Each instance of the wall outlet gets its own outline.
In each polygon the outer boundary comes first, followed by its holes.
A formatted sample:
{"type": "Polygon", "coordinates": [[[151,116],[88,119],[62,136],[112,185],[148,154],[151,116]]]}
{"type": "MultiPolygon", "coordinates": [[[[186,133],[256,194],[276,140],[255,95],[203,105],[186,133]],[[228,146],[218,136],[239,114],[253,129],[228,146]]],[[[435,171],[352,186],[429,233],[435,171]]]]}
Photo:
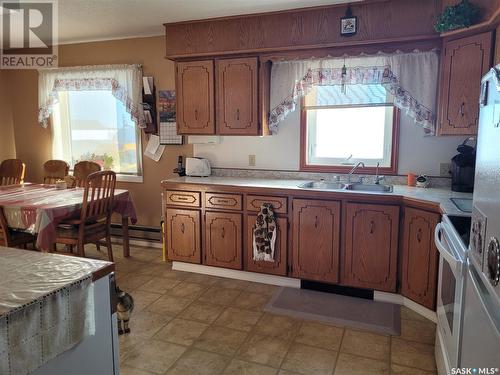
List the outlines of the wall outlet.
{"type": "Polygon", "coordinates": [[[251,166],[255,166],[256,164],[256,156],[254,155],[248,155],[248,165],[251,166]]]}
{"type": "Polygon", "coordinates": [[[450,173],[451,163],[440,163],[439,165],[440,171],[440,173],[439,171],[441,177],[450,177],[450,173]]]}

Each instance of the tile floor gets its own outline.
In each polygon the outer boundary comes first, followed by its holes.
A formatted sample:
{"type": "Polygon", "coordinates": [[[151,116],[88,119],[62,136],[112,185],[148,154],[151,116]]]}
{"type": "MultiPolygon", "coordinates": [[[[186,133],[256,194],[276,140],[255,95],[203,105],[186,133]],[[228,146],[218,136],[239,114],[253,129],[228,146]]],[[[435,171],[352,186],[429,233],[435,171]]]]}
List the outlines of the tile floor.
{"type": "MultiPolygon", "coordinates": [[[[292,374],[315,375],[329,374],[342,375],[390,374],[399,375],[435,375],[434,343],[435,325],[404,307],[402,311],[402,333],[399,338],[286,317],[263,312],[263,308],[278,287],[171,270],[171,264],[162,262],[160,249],[131,248],[132,257],[125,259],[121,256],[121,249],[115,245],[117,284],[135,298],[135,307],[131,323],[131,333],[120,337],[120,351],[121,373],[125,375],[178,374],[232,374],[261,375],[274,374],[287,375],[292,374]]],[[[88,256],[105,258],[89,246],[88,256]]]]}

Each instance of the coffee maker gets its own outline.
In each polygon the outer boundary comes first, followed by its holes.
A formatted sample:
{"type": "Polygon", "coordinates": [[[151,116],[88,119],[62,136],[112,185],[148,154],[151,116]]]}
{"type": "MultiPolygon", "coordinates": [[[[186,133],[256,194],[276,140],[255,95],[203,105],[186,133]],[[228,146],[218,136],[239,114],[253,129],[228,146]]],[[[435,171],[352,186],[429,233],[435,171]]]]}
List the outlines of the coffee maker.
{"type": "Polygon", "coordinates": [[[476,152],[475,147],[467,144],[474,141],[475,139],[471,137],[466,139],[462,144],[457,147],[458,154],[454,156],[451,160],[450,172],[452,179],[452,191],[461,192],[467,192],[472,193],[474,186],[475,168],[476,152]]]}

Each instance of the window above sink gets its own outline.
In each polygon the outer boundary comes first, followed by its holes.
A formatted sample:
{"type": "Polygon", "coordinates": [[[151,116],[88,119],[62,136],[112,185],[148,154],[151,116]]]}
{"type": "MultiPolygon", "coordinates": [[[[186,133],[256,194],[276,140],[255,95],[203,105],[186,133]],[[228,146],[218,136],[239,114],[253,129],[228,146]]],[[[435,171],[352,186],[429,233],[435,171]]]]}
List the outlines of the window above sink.
{"type": "Polygon", "coordinates": [[[392,97],[381,84],[369,84],[367,85],[346,85],[345,92],[340,85],[328,86],[315,86],[302,102],[301,131],[301,170],[306,171],[346,173],[361,160],[365,163],[366,168],[359,168],[358,172],[366,174],[374,173],[378,162],[380,174],[397,174],[397,157],[399,126],[399,110],[394,107],[392,97]]]}

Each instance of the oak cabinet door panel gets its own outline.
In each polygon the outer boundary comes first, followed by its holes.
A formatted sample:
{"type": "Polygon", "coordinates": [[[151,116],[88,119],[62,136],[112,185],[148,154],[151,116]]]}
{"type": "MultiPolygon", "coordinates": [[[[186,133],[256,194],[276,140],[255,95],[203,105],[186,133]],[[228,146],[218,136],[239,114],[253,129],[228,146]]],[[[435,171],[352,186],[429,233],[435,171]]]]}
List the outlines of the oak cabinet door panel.
{"type": "Polygon", "coordinates": [[[340,202],[331,201],[293,199],[293,275],[297,278],[335,283],[339,282],[340,206],[340,202]]]}
{"type": "Polygon", "coordinates": [[[205,239],[206,261],[206,265],[237,269],[242,269],[242,215],[238,213],[212,212],[206,212],[205,225],[205,239]]]}
{"type": "Polygon", "coordinates": [[[193,210],[171,209],[166,209],[166,232],[165,230],[167,249],[167,255],[169,260],[196,263],[201,263],[200,218],[200,212],[193,210]]]}
{"type": "Polygon", "coordinates": [[[392,292],[396,292],[397,262],[399,218],[399,207],[382,205],[347,203],[346,208],[345,243],[344,278],[343,282],[347,285],[357,287],[392,292]]]}

